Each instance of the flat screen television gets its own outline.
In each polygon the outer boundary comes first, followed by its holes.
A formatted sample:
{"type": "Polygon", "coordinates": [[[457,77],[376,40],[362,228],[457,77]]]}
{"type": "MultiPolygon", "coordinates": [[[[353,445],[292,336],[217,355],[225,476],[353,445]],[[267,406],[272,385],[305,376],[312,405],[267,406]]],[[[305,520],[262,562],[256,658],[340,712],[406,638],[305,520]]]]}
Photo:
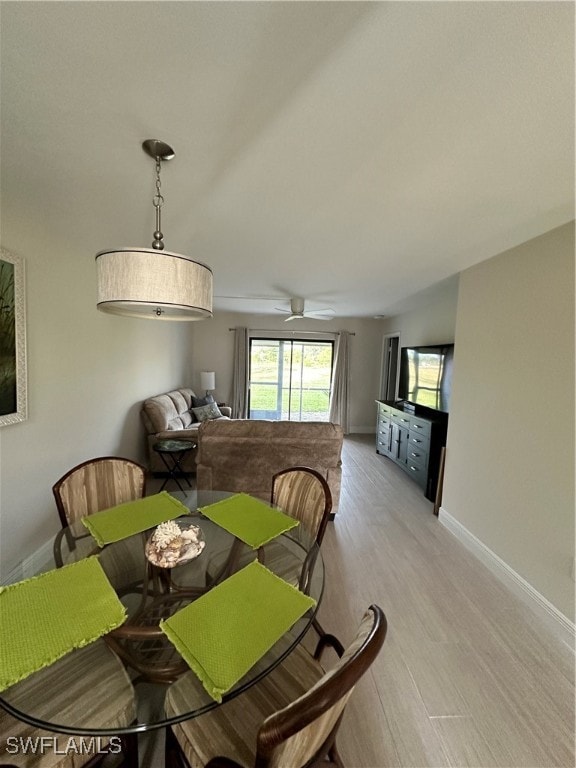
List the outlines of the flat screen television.
{"type": "Polygon", "coordinates": [[[407,347],[401,349],[398,395],[400,399],[412,404],[443,412],[448,413],[451,393],[454,344],[444,344],[443,345],[407,347]]]}

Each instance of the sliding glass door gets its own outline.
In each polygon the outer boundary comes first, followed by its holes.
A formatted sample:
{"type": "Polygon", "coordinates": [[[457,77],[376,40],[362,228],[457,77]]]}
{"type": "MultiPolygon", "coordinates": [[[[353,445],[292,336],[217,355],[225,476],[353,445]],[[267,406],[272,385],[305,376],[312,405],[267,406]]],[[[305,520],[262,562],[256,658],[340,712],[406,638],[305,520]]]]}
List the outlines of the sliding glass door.
{"type": "Polygon", "coordinates": [[[250,345],[249,418],[300,421],[328,421],[333,351],[333,341],[322,341],[264,338],[251,338],[250,345]]]}

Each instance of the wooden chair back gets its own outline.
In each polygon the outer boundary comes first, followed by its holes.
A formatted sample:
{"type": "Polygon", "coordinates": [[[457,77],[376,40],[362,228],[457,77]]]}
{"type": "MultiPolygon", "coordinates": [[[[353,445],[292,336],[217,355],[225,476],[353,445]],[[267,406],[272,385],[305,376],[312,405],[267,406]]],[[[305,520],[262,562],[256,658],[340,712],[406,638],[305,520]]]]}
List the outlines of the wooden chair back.
{"type": "Polygon", "coordinates": [[[283,709],[269,716],[260,727],[257,738],[257,750],[255,768],[271,768],[275,766],[288,765],[292,768],[302,768],[328,758],[334,765],[341,765],[335,747],[335,738],[347,703],[357,682],[371,665],[381,649],[386,635],[387,623],[383,611],[376,605],[371,605],[364,616],[355,638],[335,667],[326,673],[310,690],[283,709]]]}
{"type": "Polygon", "coordinates": [[[99,457],[84,462],[71,469],[53,485],[53,491],[62,527],[65,527],[86,515],[143,497],[145,492],[146,468],[131,460],[118,457],[99,457]]]}
{"type": "Polygon", "coordinates": [[[295,466],[283,470],[273,475],[272,483],[271,502],[292,517],[296,518],[316,540],[319,546],[321,544],[332,507],[332,498],[330,489],[326,480],[319,472],[309,467],[295,466]]]}

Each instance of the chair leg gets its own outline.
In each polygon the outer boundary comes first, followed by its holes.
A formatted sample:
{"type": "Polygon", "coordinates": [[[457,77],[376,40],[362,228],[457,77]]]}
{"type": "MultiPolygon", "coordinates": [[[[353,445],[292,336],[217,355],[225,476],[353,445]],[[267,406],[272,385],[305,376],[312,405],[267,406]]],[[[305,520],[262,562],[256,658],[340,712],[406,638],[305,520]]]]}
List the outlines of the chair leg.
{"type": "Polygon", "coordinates": [[[329,751],[328,756],[332,764],[338,768],[344,768],[344,765],[341,759],[335,744],[333,744],[329,751]]]}
{"type": "Polygon", "coordinates": [[[124,768],[139,768],[138,739],[138,734],[134,733],[121,736],[122,752],[124,759],[122,764],[124,768]]]}
{"type": "Polygon", "coordinates": [[[174,734],[171,727],[167,726],[165,730],[165,768],[190,768],[190,767],[183,753],[179,743],[174,734]]]}

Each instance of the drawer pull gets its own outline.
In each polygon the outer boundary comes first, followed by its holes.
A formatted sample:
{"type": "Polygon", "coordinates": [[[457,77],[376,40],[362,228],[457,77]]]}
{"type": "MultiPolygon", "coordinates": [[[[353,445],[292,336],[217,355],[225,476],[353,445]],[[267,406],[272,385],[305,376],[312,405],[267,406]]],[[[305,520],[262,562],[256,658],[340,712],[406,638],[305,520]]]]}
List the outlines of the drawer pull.
{"type": "Polygon", "coordinates": [[[414,429],[420,429],[424,428],[422,426],[417,424],[413,424],[414,429]]]}
{"type": "Polygon", "coordinates": [[[418,468],[412,465],[411,464],[410,469],[411,471],[416,472],[418,471],[418,468]]]}
{"type": "Polygon", "coordinates": [[[416,458],[420,457],[420,454],[419,453],[411,452],[411,456],[416,458]]]}

